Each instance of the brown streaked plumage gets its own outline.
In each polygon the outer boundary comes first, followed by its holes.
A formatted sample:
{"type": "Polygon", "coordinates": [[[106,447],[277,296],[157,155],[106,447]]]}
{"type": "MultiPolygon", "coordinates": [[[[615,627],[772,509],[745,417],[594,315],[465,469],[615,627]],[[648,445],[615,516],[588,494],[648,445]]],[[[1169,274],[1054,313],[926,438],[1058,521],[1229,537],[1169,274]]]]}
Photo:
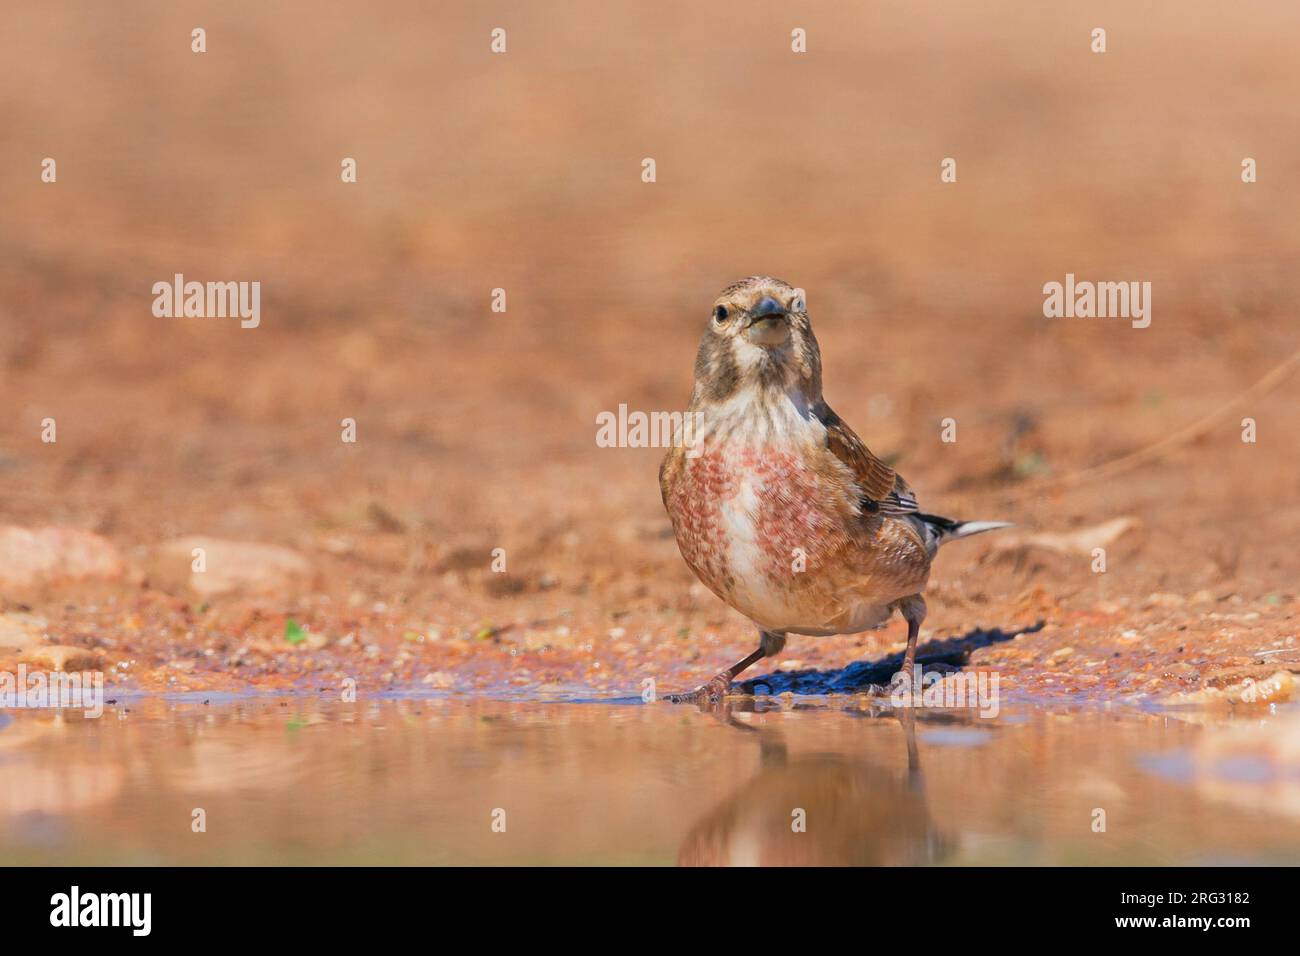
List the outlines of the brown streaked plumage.
{"type": "Polygon", "coordinates": [[[827,404],[822,396],[821,357],[801,291],[778,279],[755,275],[727,286],[715,301],[697,356],[690,409],[698,423],[691,447],[675,442],[660,470],[661,491],[683,558],[709,589],[759,626],[760,648],[685,698],[718,699],[738,674],[759,659],[779,653],[788,634],[823,635],[858,632],[881,624],[897,609],[910,624],[904,670],[910,675],[925,604],[921,596],[936,549],[942,541],[1004,526],[989,522],[960,522],[921,513],[907,483],[879,458],[827,404]]]}

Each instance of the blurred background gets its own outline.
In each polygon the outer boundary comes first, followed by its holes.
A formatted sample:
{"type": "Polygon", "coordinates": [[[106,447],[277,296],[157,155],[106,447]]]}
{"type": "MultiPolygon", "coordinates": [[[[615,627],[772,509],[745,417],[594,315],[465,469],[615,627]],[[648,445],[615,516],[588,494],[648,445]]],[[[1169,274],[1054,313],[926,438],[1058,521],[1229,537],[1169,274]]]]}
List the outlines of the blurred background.
{"type": "MultiPolygon", "coordinates": [[[[312,560],[317,599],[407,606],[409,619],[472,630],[563,614],[593,635],[630,613],[646,633],[707,625],[728,647],[748,629],[699,588],[675,551],[656,487],[659,451],[597,448],[598,412],[684,408],[697,342],[718,289],[740,276],[766,272],[804,288],[823,351],[827,400],[914,485],[926,510],[1059,531],[1135,515],[1144,528],[1122,574],[1081,574],[1081,566],[996,565],[953,601],[981,600],[980,619],[1002,624],[1015,602],[1097,603],[1209,587],[1256,596],[1294,588],[1299,512],[1295,383],[1289,382],[1160,461],[1111,481],[1044,495],[1045,482],[1143,448],[1222,406],[1296,349],[1300,130],[1295,122],[1300,8],[1285,2],[1048,5],[1037,2],[695,3],[114,3],[9,0],[0,41],[0,523],[93,530],[144,570],[158,542],[193,533],[292,547],[312,560]],[[151,286],[178,273],[192,280],[261,281],[261,327],[245,330],[234,320],[153,317],[151,286]],[[1151,281],[1154,321],[1044,319],[1042,286],[1071,272],[1081,279],[1151,281]],[[509,581],[487,570],[492,547],[510,554],[509,581]],[[1243,414],[1258,419],[1258,444],[1239,440],[1243,414]],[[342,158],[357,159],[358,183],[340,182],[342,158]],[[1257,159],[1259,183],[1241,182],[1242,158],[1257,159]],[[39,442],[44,418],[57,419],[58,444],[39,442]],[[341,419],[357,420],[358,443],[339,441],[341,419]],[[507,30],[507,54],[490,53],[492,28],[507,30]],[[956,158],[958,182],[940,183],[942,158],[956,158]],[[807,30],[807,54],[790,52],[791,29],[807,30]],[[958,421],[957,443],[939,441],[940,420],[958,421]],[[57,184],[40,181],[42,158],[57,159],[57,184]],[[1090,31],[1106,28],[1108,52],[1090,52],[1090,31]],[[206,29],[207,53],[190,52],[192,28],[206,29]],[[496,287],[507,290],[507,313],[489,310],[496,287]],[[656,159],[657,182],[641,182],[644,157],[656,159]]],[[[936,573],[945,580],[988,554],[973,545],[936,573]]],[[[943,583],[934,626],[969,627],[971,609],[944,617],[943,583]]],[[[159,596],[150,614],[180,613],[159,596]]]]}

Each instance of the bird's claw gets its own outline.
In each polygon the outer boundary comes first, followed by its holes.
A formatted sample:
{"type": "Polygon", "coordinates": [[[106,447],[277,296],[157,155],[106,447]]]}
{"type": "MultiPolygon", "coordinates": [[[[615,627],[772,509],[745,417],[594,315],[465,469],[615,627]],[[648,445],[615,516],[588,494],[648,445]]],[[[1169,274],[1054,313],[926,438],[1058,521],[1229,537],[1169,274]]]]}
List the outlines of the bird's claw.
{"type": "Polygon", "coordinates": [[[714,705],[720,704],[730,689],[733,680],[726,674],[719,674],[706,683],[689,692],[665,695],[663,699],[669,703],[692,703],[714,705]]]}

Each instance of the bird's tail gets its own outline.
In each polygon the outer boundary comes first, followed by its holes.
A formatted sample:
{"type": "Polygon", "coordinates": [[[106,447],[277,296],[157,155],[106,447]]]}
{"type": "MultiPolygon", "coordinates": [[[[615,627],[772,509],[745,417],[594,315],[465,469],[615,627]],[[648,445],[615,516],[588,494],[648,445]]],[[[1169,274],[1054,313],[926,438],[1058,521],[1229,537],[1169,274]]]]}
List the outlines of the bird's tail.
{"type": "Polygon", "coordinates": [[[912,516],[919,520],[926,535],[927,544],[932,552],[942,544],[950,540],[967,537],[984,532],[1014,526],[1009,522],[987,521],[961,521],[918,512],[912,516]]]}

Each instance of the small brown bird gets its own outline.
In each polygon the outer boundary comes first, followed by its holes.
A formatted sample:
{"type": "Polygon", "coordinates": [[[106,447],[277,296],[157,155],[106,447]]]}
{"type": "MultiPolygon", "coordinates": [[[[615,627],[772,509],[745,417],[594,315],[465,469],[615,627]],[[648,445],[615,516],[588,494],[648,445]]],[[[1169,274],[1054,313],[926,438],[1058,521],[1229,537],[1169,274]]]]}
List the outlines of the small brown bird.
{"type": "Polygon", "coordinates": [[[801,292],[778,279],[755,275],[728,286],[716,299],[697,356],[689,420],[696,424],[690,441],[675,441],[660,469],[661,492],[683,558],[710,591],[755,623],[760,632],[760,647],[689,694],[669,696],[668,700],[720,700],[738,674],[757,661],[781,652],[788,634],[821,636],[854,633],[881,626],[896,608],[909,624],[903,672],[910,678],[926,606],[922,594],[937,547],[948,540],[1007,526],[1004,522],[962,522],[920,512],[913,492],[899,475],[875,455],[822,398],[821,357],[801,292]]]}

